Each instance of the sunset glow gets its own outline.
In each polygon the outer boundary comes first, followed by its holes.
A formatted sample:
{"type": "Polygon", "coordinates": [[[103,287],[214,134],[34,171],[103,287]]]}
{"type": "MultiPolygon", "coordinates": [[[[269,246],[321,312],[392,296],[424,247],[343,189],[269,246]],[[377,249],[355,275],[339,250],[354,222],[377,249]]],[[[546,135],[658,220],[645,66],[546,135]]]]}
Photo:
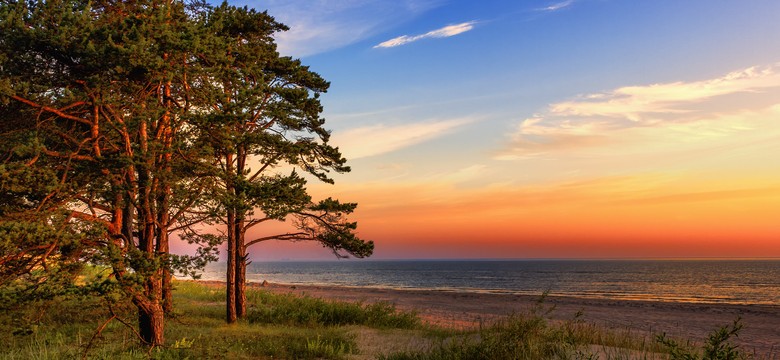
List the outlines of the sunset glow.
{"type": "MultiPolygon", "coordinates": [[[[333,132],[332,141],[350,161],[352,173],[334,175],[335,185],[308,182],[315,197],[331,197],[360,204],[355,215],[361,236],[376,241],[375,258],[601,258],[780,257],[780,24],[776,20],[780,3],[772,1],[685,1],[580,1],[491,2],[486,6],[466,1],[352,2],[285,2],[243,1],[251,7],[266,9],[293,30],[277,37],[282,53],[298,57],[332,83],[331,91],[323,95],[324,116],[333,132]]],[[[258,259],[329,259],[328,252],[312,244],[266,243],[250,251],[258,259]]],[[[253,229],[255,236],[283,229],[276,226],[253,229]]]]}

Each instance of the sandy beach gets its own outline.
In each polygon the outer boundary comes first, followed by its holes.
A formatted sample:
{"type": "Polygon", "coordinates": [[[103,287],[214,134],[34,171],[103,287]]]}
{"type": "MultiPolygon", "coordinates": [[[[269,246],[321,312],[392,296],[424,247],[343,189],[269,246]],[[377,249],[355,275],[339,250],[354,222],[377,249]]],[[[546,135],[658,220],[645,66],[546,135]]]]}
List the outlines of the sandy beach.
{"type": "MultiPolygon", "coordinates": [[[[780,349],[780,306],[766,305],[735,305],[596,299],[585,299],[569,297],[561,297],[550,294],[543,302],[545,309],[554,308],[547,316],[554,320],[571,320],[580,310],[584,321],[619,330],[629,330],[635,334],[650,336],[664,332],[668,334],[701,341],[713,330],[730,323],[740,316],[745,326],[735,341],[748,351],[776,356],[780,349]]],[[[263,284],[251,283],[250,287],[261,287],[274,293],[291,293],[335,300],[369,302],[390,302],[400,309],[416,311],[424,321],[445,326],[460,327],[478,326],[480,322],[487,322],[511,314],[531,311],[538,303],[540,296],[458,292],[302,285],[263,284]]]]}

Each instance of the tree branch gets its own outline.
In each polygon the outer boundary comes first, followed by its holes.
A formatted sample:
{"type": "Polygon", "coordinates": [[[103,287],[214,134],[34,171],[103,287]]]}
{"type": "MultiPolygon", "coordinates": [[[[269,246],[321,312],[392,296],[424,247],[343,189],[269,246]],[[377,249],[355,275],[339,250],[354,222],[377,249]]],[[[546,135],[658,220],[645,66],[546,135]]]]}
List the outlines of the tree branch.
{"type": "Polygon", "coordinates": [[[56,109],[38,104],[30,100],[20,97],[14,94],[11,98],[18,101],[36,108],[38,108],[44,111],[52,113],[66,119],[72,120],[83,124],[92,125],[91,121],[78,117],[67,114],[63,112],[58,109],[56,109]]]}
{"type": "Polygon", "coordinates": [[[255,226],[259,224],[267,221],[272,220],[272,218],[266,217],[266,218],[250,220],[244,228],[243,230],[244,232],[255,226]]]}
{"type": "Polygon", "coordinates": [[[303,232],[299,232],[297,233],[289,233],[270,236],[263,237],[255,239],[249,242],[244,243],[246,247],[248,247],[255,244],[260,242],[272,240],[291,241],[297,241],[316,240],[309,233],[303,232]]]}

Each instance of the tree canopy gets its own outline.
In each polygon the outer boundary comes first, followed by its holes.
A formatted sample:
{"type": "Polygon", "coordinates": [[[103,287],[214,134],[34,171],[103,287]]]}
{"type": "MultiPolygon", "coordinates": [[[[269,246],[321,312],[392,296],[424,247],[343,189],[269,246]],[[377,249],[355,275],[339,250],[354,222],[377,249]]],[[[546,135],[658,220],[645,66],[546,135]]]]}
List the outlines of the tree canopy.
{"type": "Polygon", "coordinates": [[[374,244],[355,235],[356,225],[345,218],[357,205],[330,199],[314,202],[306,190],[306,176],[332,184],[330,173],[350,171],[337,148],[330,145],[319,97],[330,85],[298,60],[278,55],[272,35],[287,28],[266,13],[223,4],[214,8],[204,3],[167,0],[111,1],[62,0],[3,2],[0,6],[0,267],[0,285],[17,293],[49,289],[52,297],[72,285],[81,264],[88,262],[109,266],[112,275],[88,287],[100,294],[110,293],[132,302],[138,309],[141,340],[151,345],[163,344],[164,312],[171,309],[171,276],[174,271],[191,272],[194,267],[214,258],[215,245],[222,240],[228,241],[228,320],[237,298],[242,300],[247,258],[246,246],[269,240],[316,241],[340,256],[350,254],[360,257],[371,255],[374,244]],[[268,221],[280,221],[292,219],[297,231],[248,240],[243,237],[248,229],[268,221]],[[197,257],[169,255],[171,233],[202,246],[197,257]],[[203,221],[224,226],[225,236],[199,232],[192,226],[203,221]]]}

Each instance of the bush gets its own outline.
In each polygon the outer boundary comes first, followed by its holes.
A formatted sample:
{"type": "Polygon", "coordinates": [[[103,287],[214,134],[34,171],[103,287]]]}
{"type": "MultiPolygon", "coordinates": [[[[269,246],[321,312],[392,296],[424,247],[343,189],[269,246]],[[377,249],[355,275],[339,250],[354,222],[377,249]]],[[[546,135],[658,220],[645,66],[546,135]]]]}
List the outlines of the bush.
{"type": "Polygon", "coordinates": [[[733,337],[738,337],[738,333],[744,327],[739,317],[731,325],[722,327],[712,332],[700,351],[691,347],[689,343],[687,346],[667,337],[665,333],[657,336],[657,341],[666,347],[670,355],[670,360],[731,360],[748,359],[747,355],[740,351],[737,345],[733,345],[728,341],[733,337]]]}

